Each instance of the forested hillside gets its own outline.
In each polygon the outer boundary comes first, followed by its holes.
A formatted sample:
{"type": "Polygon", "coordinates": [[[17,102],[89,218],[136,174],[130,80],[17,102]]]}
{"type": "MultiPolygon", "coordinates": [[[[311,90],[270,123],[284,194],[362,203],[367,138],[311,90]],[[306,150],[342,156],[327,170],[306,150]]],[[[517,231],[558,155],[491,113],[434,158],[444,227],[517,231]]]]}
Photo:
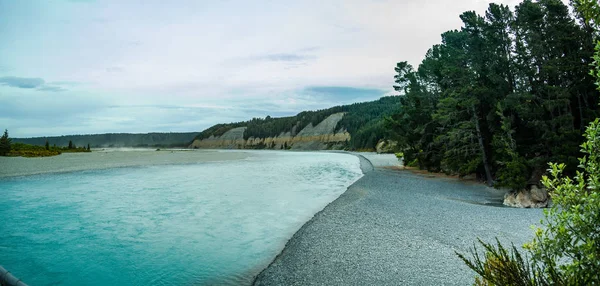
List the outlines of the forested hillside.
{"type": "Polygon", "coordinates": [[[188,133],[151,133],[141,134],[119,133],[96,134],[86,135],[74,135],[47,137],[23,138],[12,138],[13,142],[17,142],[22,143],[42,146],[46,144],[46,140],[51,146],[54,145],[61,147],[69,146],[70,141],[77,146],[85,146],[89,145],[94,148],[103,147],[186,147],[198,133],[194,132],[188,133]]]}
{"type": "Polygon", "coordinates": [[[397,111],[400,98],[392,96],[393,97],[382,97],[381,99],[374,101],[334,107],[326,109],[314,111],[304,111],[294,116],[277,118],[273,118],[269,116],[265,118],[255,118],[249,121],[225,124],[219,124],[211,127],[201,132],[195,139],[200,140],[215,136],[217,137],[234,128],[241,127],[247,127],[244,133],[244,139],[247,140],[252,137],[259,138],[276,137],[283,133],[289,133],[294,136],[309,124],[315,126],[331,115],[337,113],[344,112],[344,116],[338,123],[335,130],[345,130],[352,136],[346,147],[350,149],[367,149],[372,150],[380,139],[386,138],[387,130],[384,125],[384,117],[389,116],[397,111]]]}
{"type": "Polygon", "coordinates": [[[592,23],[584,21],[582,15],[570,13],[569,8],[559,0],[527,1],[521,3],[513,10],[503,5],[491,4],[484,15],[478,15],[474,12],[466,12],[460,15],[464,27],[442,34],[442,43],[434,46],[427,51],[425,58],[416,69],[406,62],[397,63],[394,88],[401,93],[400,111],[392,116],[386,123],[403,150],[407,162],[428,170],[462,174],[477,173],[489,183],[521,190],[529,182],[538,182],[549,161],[566,163],[571,174],[579,164],[577,160],[585,127],[600,114],[594,80],[589,73],[595,42],[599,35],[592,23]]]}

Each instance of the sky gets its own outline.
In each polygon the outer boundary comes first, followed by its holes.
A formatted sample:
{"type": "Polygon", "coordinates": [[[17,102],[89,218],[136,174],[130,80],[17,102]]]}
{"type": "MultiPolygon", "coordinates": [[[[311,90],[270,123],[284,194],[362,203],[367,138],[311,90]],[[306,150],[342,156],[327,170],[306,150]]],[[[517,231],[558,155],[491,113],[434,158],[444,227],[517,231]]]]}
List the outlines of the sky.
{"type": "MultiPolygon", "coordinates": [[[[244,121],[255,117],[295,115],[299,112],[376,99],[394,93],[392,88],[395,64],[402,60],[417,66],[431,46],[440,42],[440,33],[461,27],[459,15],[468,9],[483,13],[491,1],[479,0],[324,0],[189,1],[117,0],[111,1],[61,0],[0,0],[0,129],[8,129],[11,137],[26,137],[123,132],[134,133],[157,132],[198,132],[218,123],[244,121]]],[[[494,1],[515,7],[519,0],[494,1]]]]}

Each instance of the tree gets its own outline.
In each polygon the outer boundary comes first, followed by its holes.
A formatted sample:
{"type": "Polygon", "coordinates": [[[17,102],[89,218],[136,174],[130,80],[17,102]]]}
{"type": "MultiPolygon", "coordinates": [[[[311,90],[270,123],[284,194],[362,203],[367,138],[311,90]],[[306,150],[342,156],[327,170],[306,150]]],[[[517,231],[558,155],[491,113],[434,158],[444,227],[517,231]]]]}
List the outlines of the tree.
{"type": "MultiPolygon", "coordinates": [[[[467,259],[464,255],[456,253],[470,268],[480,275],[475,282],[479,285],[600,285],[600,123],[600,117],[589,124],[585,132],[585,141],[580,147],[584,156],[579,159],[579,169],[574,177],[563,176],[566,164],[550,163],[549,176],[543,176],[543,184],[551,194],[554,204],[549,210],[544,210],[545,218],[542,222],[544,227],[536,229],[533,241],[524,246],[532,256],[523,258],[514,246],[510,252],[499,243],[495,246],[480,241],[486,251],[483,261],[479,256],[476,249],[472,251],[472,260],[467,259]]],[[[591,3],[587,0],[579,0],[575,6],[576,11],[582,15],[592,16],[596,24],[600,21],[600,5],[582,5],[591,3]]],[[[596,78],[597,87],[600,92],[600,41],[597,41],[593,63],[594,69],[589,73],[596,78]]]]}
{"type": "MultiPolygon", "coordinates": [[[[505,5],[490,4],[483,17],[471,11],[461,14],[463,28],[442,33],[442,43],[434,46],[430,49],[416,71],[405,62],[397,63],[394,89],[400,93],[400,107],[398,112],[388,117],[387,126],[405,157],[405,163],[416,162],[421,169],[463,175],[475,172],[488,183],[511,188],[517,192],[533,182],[538,184],[549,161],[567,164],[566,175],[574,175],[584,128],[600,114],[593,78],[588,73],[594,46],[585,24],[591,26],[598,21],[577,20],[569,9],[559,0],[525,0],[512,11],[505,5]]],[[[595,7],[600,7],[595,1],[582,0],[595,7]]]]}
{"type": "Polygon", "coordinates": [[[69,140],[68,147],[68,149],[73,149],[74,147],[74,146],[71,140],[69,140]]]}
{"type": "Polygon", "coordinates": [[[0,139],[0,156],[5,156],[10,152],[11,148],[11,139],[9,138],[8,131],[7,132],[6,128],[4,133],[0,139]]]}
{"type": "Polygon", "coordinates": [[[50,149],[49,141],[47,140],[46,139],[45,145],[45,149],[48,150],[50,149]]]}
{"type": "Polygon", "coordinates": [[[89,142],[87,145],[87,151],[91,151],[89,142]]]}
{"type": "Polygon", "coordinates": [[[587,141],[582,144],[582,152],[587,155],[579,159],[582,170],[573,178],[560,176],[565,168],[564,164],[550,163],[550,178],[544,176],[543,183],[552,195],[554,206],[545,213],[544,229],[537,229],[533,242],[525,246],[533,252],[533,258],[545,265],[545,274],[551,277],[555,284],[572,285],[600,285],[600,279],[600,181],[600,119],[596,119],[587,129],[586,134],[587,141]]]}
{"type": "Polygon", "coordinates": [[[600,285],[600,237],[598,233],[600,227],[600,119],[596,119],[587,129],[585,136],[587,141],[582,144],[582,152],[587,155],[579,159],[581,169],[574,178],[560,176],[565,168],[564,164],[550,163],[550,178],[545,176],[542,182],[550,192],[554,203],[551,209],[545,210],[544,229],[536,228],[534,240],[524,246],[532,255],[523,258],[514,245],[509,253],[498,241],[496,246],[480,241],[486,251],[483,261],[475,249],[471,251],[472,261],[461,254],[456,253],[471,269],[481,276],[477,281],[477,285],[600,285]]]}

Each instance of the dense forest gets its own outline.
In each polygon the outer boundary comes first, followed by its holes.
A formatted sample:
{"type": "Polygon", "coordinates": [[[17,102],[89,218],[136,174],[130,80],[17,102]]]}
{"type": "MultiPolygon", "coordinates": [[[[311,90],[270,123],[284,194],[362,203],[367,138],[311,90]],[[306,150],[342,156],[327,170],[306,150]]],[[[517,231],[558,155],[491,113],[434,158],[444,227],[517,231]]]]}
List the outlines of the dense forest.
{"type": "Polygon", "coordinates": [[[470,11],[459,15],[463,23],[462,28],[442,33],[442,43],[434,46],[428,50],[423,61],[416,69],[406,62],[397,63],[394,89],[402,94],[399,112],[388,118],[386,125],[395,139],[399,141],[407,163],[426,170],[460,174],[476,173],[490,185],[521,189],[529,183],[537,183],[550,162],[567,163],[567,174],[573,174],[577,166],[585,127],[600,114],[599,101],[594,80],[590,72],[595,41],[599,38],[597,23],[585,20],[577,8],[572,10],[559,0],[525,0],[512,10],[505,5],[491,4],[483,16],[470,11]]]}
{"type": "Polygon", "coordinates": [[[357,150],[373,150],[378,141],[387,137],[387,130],[384,123],[384,118],[397,112],[400,99],[399,97],[392,96],[388,97],[383,97],[375,101],[359,103],[355,103],[350,105],[338,106],[326,109],[314,111],[304,111],[294,116],[277,118],[273,118],[269,116],[265,118],[254,118],[249,121],[215,125],[201,132],[196,138],[200,140],[213,136],[220,136],[233,128],[240,127],[247,127],[244,136],[246,140],[251,137],[258,138],[274,137],[287,132],[294,136],[309,124],[316,125],[332,114],[343,112],[345,113],[344,118],[337,124],[336,130],[346,130],[351,135],[351,139],[348,143],[348,149],[357,150]]]}

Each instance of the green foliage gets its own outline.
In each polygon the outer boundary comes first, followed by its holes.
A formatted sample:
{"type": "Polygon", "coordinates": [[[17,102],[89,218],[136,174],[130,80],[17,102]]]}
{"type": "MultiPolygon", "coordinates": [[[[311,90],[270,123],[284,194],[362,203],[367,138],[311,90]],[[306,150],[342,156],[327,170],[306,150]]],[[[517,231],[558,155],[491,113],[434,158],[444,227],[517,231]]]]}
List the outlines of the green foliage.
{"type": "Polygon", "coordinates": [[[598,34],[600,31],[600,3],[596,0],[572,0],[571,3],[573,6],[575,11],[582,20],[586,26],[590,28],[590,30],[595,30],[598,34]]]}
{"type": "Polygon", "coordinates": [[[544,176],[543,183],[552,196],[554,206],[545,212],[544,229],[536,229],[534,241],[526,246],[534,255],[535,259],[547,265],[546,274],[555,276],[560,279],[552,282],[569,285],[596,285],[600,284],[600,171],[600,120],[596,119],[588,128],[586,132],[587,141],[582,144],[582,152],[587,155],[580,159],[580,168],[582,168],[573,179],[561,175],[565,167],[565,164],[550,164],[550,177],[544,176]]]}
{"type": "MultiPolygon", "coordinates": [[[[461,14],[462,28],[442,33],[442,43],[431,47],[416,70],[406,62],[397,63],[394,87],[401,95],[399,112],[387,117],[386,126],[391,132],[390,137],[399,142],[399,149],[405,153],[407,163],[417,158],[420,169],[460,174],[476,172],[490,183],[494,180],[498,185],[518,189],[523,188],[534,171],[542,169],[551,161],[567,163],[569,167],[564,171],[570,175],[574,174],[583,132],[586,126],[600,114],[594,81],[589,72],[595,45],[590,27],[597,24],[597,20],[587,21],[575,17],[588,13],[571,13],[561,0],[525,0],[512,11],[506,5],[490,4],[484,15],[477,15],[474,11],[461,14]]],[[[597,1],[580,0],[585,7],[598,7],[597,1]]],[[[597,55],[595,65],[600,62],[597,55]]]]}
{"type": "MultiPolygon", "coordinates": [[[[600,119],[596,118],[588,127],[585,133],[586,140],[581,146],[581,152],[585,155],[579,159],[579,169],[573,179],[562,175],[565,168],[564,164],[550,163],[550,177],[544,176],[542,180],[545,187],[549,190],[554,204],[552,208],[545,211],[544,229],[537,229],[533,241],[525,246],[534,254],[533,259],[546,265],[543,274],[551,277],[554,284],[571,285],[600,285],[600,145],[600,119]]],[[[596,24],[600,24],[600,4],[584,0],[576,1],[575,9],[596,24]]],[[[600,42],[596,44],[592,74],[596,79],[596,85],[600,85],[600,42]]]]}
{"type": "Polygon", "coordinates": [[[350,133],[351,137],[349,144],[349,149],[353,150],[364,149],[374,150],[377,143],[382,139],[389,137],[388,128],[386,127],[384,118],[388,117],[397,112],[400,99],[397,97],[383,97],[376,101],[360,103],[356,103],[342,107],[346,113],[342,119],[337,124],[336,130],[345,129],[350,133]]]}
{"type": "MultiPolygon", "coordinates": [[[[590,74],[596,78],[600,79],[600,41],[598,41],[596,45],[596,51],[593,57],[594,61],[592,64],[594,67],[595,68],[590,71],[590,74]]],[[[597,81],[596,84],[598,90],[600,91],[600,81],[597,81]]]]}
{"type": "Polygon", "coordinates": [[[527,185],[527,179],[526,175],[530,173],[530,172],[523,158],[518,157],[508,162],[501,168],[500,168],[496,174],[497,176],[497,187],[505,187],[515,191],[523,190],[527,185]]]}
{"type": "Polygon", "coordinates": [[[243,122],[239,122],[235,123],[223,124],[218,124],[206,129],[199,134],[193,139],[198,140],[200,140],[210,138],[208,137],[213,136],[217,137],[222,135],[228,131],[234,128],[240,127],[244,127],[243,122]]]}
{"type": "MultiPolygon", "coordinates": [[[[331,115],[337,113],[345,113],[343,118],[340,120],[335,128],[336,132],[346,130],[351,136],[351,141],[346,145],[347,149],[356,150],[374,150],[376,145],[379,141],[387,136],[387,129],[384,123],[384,117],[393,114],[398,108],[399,97],[384,97],[373,102],[355,103],[350,105],[338,106],[326,109],[314,111],[305,111],[293,116],[277,118],[273,118],[269,116],[265,118],[254,118],[249,121],[215,125],[201,132],[195,139],[200,140],[213,136],[217,137],[234,128],[242,127],[246,127],[244,134],[244,139],[275,137],[285,133],[290,133],[293,137],[297,134],[304,128],[309,125],[315,126],[331,115]]],[[[252,148],[272,148],[275,146],[259,145],[252,148]]],[[[284,146],[283,149],[287,149],[292,146],[284,146]]]]}
{"type": "Polygon", "coordinates": [[[11,145],[11,152],[7,155],[11,156],[34,157],[42,157],[55,156],[61,154],[61,151],[55,148],[46,149],[46,147],[44,146],[31,145],[17,142],[11,145]]]}
{"type": "Polygon", "coordinates": [[[418,165],[419,161],[416,159],[411,160],[413,161],[405,161],[405,165],[408,167],[419,167],[418,165]]]}
{"type": "MultiPolygon", "coordinates": [[[[579,159],[579,168],[574,177],[563,176],[566,165],[562,163],[550,163],[549,176],[544,176],[541,180],[549,192],[554,203],[552,207],[544,211],[545,218],[542,222],[543,228],[536,229],[534,240],[523,247],[531,253],[531,264],[517,255],[518,251],[513,246],[513,255],[509,256],[498,241],[498,249],[481,242],[486,250],[485,260],[481,260],[475,250],[472,261],[457,253],[467,265],[482,277],[475,282],[481,285],[600,285],[600,132],[600,119],[596,118],[585,130],[585,140],[580,147],[584,156],[579,159]],[[511,273],[517,273],[517,279],[507,280],[503,277],[510,277],[511,273]],[[495,265],[501,265],[501,267],[490,267],[495,265]]],[[[597,24],[600,17],[600,5],[585,0],[575,1],[575,12],[594,18],[597,24]]],[[[596,84],[600,84],[600,69],[599,63],[600,43],[596,48],[593,74],[596,78],[596,84]]]]}
{"type": "Polygon", "coordinates": [[[68,147],[69,140],[74,145],[86,146],[88,144],[92,147],[108,147],[112,144],[112,147],[162,147],[166,148],[185,147],[190,146],[192,139],[199,133],[195,132],[190,132],[186,133],[148,133],[142,134],[120,133],[109,133],[101,134],[79,135],[56,136],[48,137],[20,138],[13,138],[13,142],[19,142],[34,145],[44,145],[47,140],[53,145],[68,147]]]}
{"type": "Polygon", "coordinates": [[[11,144],[11,151],[6,155],[11,156],[34,157],[44,157],[60,155],[60,154],[68,152],[71,153],[90,152],[92,151],[84,147],[74,148],[63,147],[49,146],[49,144],[45,144],[44,146],[32,145],[18,142],[11,144]]]}
{"type": "Polygon", "coordinates": [[[4,133],[0,139],[0,156],[5,156],[10,153],[11,149],[11,140],[9,137],[7,129],[6,131],[5,129],[4,133]]]}
{"type": "Polygon", "coordinates": [[[456,253],[468,266],[480,276],[476,281],[476,285],[600,285],[600,279],[600,222],[600,119],[596,119],[587,129],[585,136],[587,141],[582,144],[582,152],[587,155],[579,159],[581,169],[573,179],[561,176],[566,165],[550,163],[550,177],[543,176],[543,184],[550,192],[554,205],[549,210],[545,210],[545,218],[542,222],[543,228],[536,229],[533,241],[523,246],[532,254],[530,258],[523,259],[514,245],[510,254],[498,241],[496,247],[480,241],[486,252],[484,259],[480,257],[475,247],[471,252],[472,260],[466,259],[463,254],[456,253]]]}
{"type": "Polygon", "coordinates": [[[513,244],[509,250],[503,247],[499,240],[496,240],[497,245],[489,244],[479,240],[485,251],[484,258],[479,254],[476,247],[473,247],[470,252],[470,259],[464,255],[456,252],[458,256],[466,265],[480,276],[476,278],[475,285],[505,285],[526,286],[551,285],[543,276],[539,276],[534,273],[540,273],[540,266],[534,262],[530,263],[527,256],[525,259],[513,244]]]}

